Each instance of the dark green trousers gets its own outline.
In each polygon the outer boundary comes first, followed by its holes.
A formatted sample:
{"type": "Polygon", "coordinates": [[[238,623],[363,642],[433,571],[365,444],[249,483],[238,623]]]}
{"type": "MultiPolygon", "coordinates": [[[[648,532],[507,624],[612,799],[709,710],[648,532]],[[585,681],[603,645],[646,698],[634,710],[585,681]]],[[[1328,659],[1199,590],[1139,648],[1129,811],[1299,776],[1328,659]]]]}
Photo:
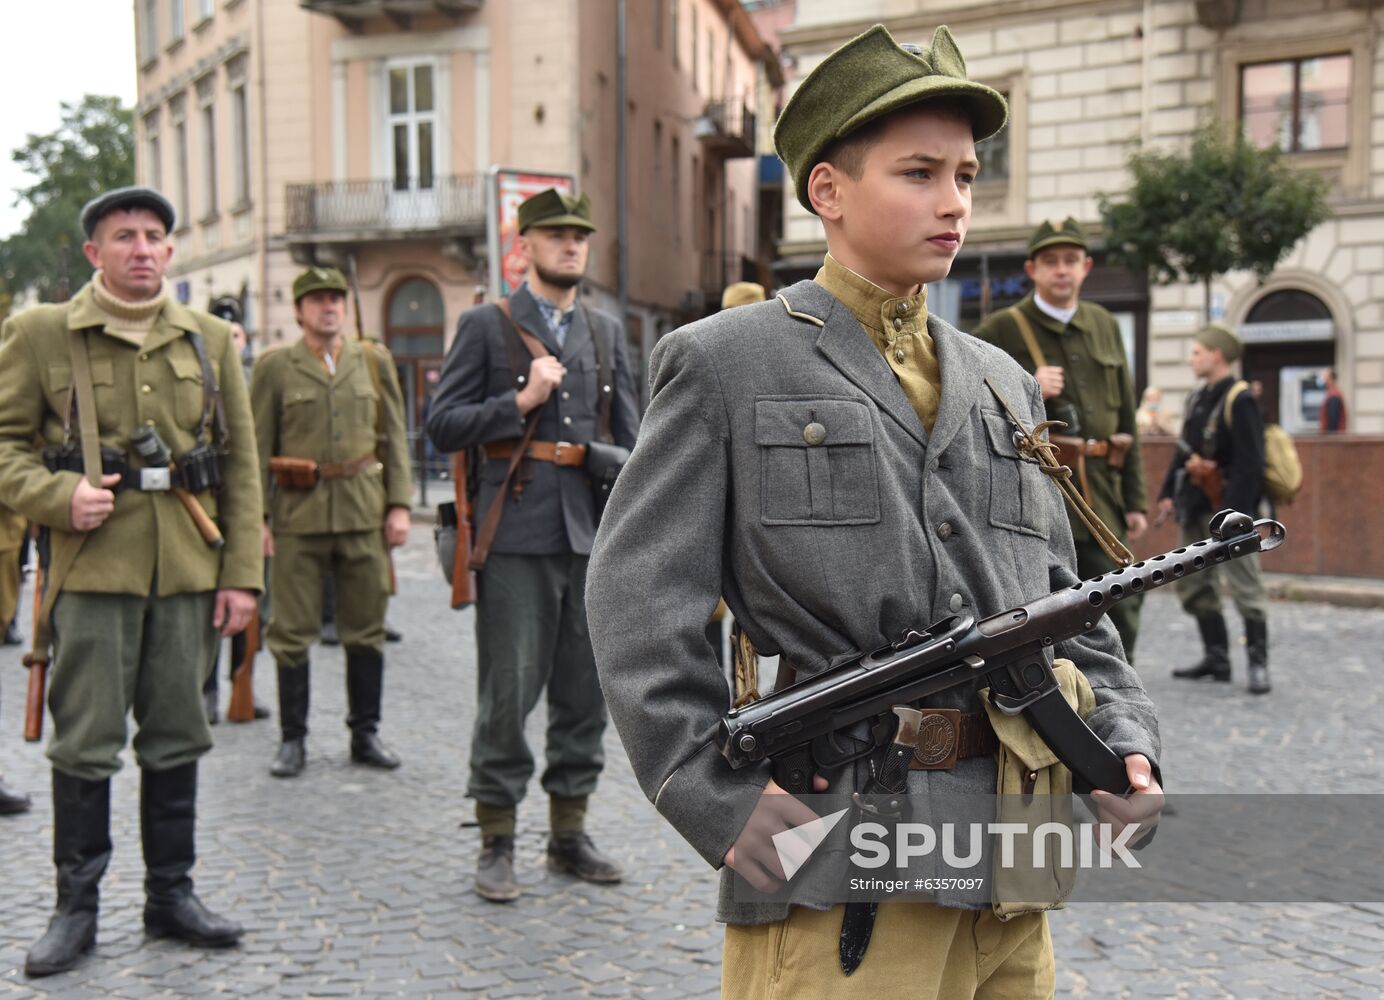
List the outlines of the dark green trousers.
{"type": "MultiPolygon", "coordinates": [[[[1129,596],[1112,606],[1108,615],[1120,636],[1129,662],[1133,662],[1141,614],[1143,594],[1129,596]]],[[[1078,574],[1083,580],[1109,572],[1115,568],[1114,563],[1095,540],[1089,536],[1076,543],[1077,565],[1078,574]]],[[[1127,533],[1112,526],[1123,543],[1129,544],[1127,533]]]]}
{"type": "MultiPolygon", "coordinates": [[[[1268,600],[1260,575],[1260,555],[1254,553],[1179,579],[1175,584],[1176,591],[1185,611],[1196,618],[1222,614],[1222,607],[1218,587],[1223,585],[1244,619],[1262,621],[1267,620],[1268,600]]],[[[1182,526],[1181,541],[1184,546],[1209,537],[1211,516],[1209,512],[1182,526]]]]}
{"type": "Polygon", "coordinates": [[[542,556],[492,554],[479,578],[475,620],[478,652],[478,698],[472,739],[468,796],[493,807],[512,807],[522,799],[536,764],[524,734],[524,723],[546,688],[547,698],[546,766],[541,785],[553,797],[572,799],[591,795],[604,762],[602,739],[608,717],[597,676],[586,620],[584,596],[588,557],[574,554],[542,556]]]}
{"type": "Polygon", "coordinates": [[[279,666],[296,667],[306,662],[310,646],[320,638],[323,608],[323,580],[330,575],[335,577],[336,619],[342,644],[348,650],[383,650],[385,638],[384,622],[389,598],[389,560],[382,529],[374,531],[307,535],[280,533],[275,535],[275,555],[271,568],[273,615],[267,634],[267,647],[279,666]]]}
{"type": "Polygon", "coordinates": [[[212,747],[212,738],[202,705],[201,687],[216,638],[212,623],[215,594],[207,592],[164,597],[64,592],[59,595],[52,612],[53,655],[47,700],[53,723],[47,754],[57,770],[86,781],[100,781],[120,769],[119,755],[127,739],[126,719],[132,710],[138,728],[132,746],[139,767],[162,772],[196,760],[212,747]]]}

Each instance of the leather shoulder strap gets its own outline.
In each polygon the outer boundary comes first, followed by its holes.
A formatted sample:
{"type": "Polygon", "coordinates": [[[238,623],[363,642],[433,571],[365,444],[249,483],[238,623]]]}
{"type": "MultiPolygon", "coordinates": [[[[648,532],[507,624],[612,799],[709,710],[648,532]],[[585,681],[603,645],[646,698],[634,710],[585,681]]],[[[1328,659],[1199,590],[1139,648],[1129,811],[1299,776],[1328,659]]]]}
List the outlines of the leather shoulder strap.
{"type": "Polygon", "coordinates": [[[69,341],[74,385],[77,402],[79,430],[85,477],[91,486],[101,489],[102,463],[100,448],[99,430],[90,363],[85,332],[81,330],[69,330],[69,341]]]}
{"type": "Polygon", "coordinates": [[[1248,383],[1243,380],[1238,380],[1227,391],[1224,402],[1223,421],[1227,428],[1232,427],[1232,407],[1237,397],[1243,392],[1249,389],[1248,383]]]}
{"type": "Polygon", "coordinates": [[[514,320],[508,299],[500,298],[495,303],[508,322],[509,327],[514,335],[518,337],[523,345],[534,359],[549,356],[550,353],[546,347],[539,339],[521,326],[514,320]]]}
{"type": "Polygon", "coordinates": [[[1008,310],[1015,322],[1036,367],[1046,367],[1047,363],[1028,319],[1017,306],[1011,306],[1008,310]]]}
{"type": "Polygon", "coordinates": [[[202,333],[187,330],[187,336],[198,358],[203,374],[203,391],[204,399],[202,419],[198,429],[198,441],[206,441],[206,433],[214,415],[215,418],[217,439],[223,447],[227,444],[228,431],[222,394],[207,352],[202,333]]]}

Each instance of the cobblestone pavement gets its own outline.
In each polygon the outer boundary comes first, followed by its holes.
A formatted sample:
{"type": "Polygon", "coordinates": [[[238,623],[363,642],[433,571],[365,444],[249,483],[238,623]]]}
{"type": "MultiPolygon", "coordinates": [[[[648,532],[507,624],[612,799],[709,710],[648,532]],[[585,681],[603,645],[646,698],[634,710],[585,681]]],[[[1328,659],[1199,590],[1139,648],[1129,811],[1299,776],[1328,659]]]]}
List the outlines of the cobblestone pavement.
{"type": "MultiPolygon", "coordinates": [[[[676,999],[717,996],[721,934],[713,919],[714,876],[657,816],[636,787],[618,740],[610,734],[608,767],[592,812],[592,835],[627,864],[630,876],[619,888],[595,888],[544,870],[545,804],[540,792],[521,807],[518,865],[525,896],[512,906],[486,904],[470,890],[477,836],[463,792],[474,680],[471,614],[450,612],[428,548],[429,533],[420,526],[398,561],[400,592],[390,614],[406,641],[390,648],[383,734],[406,761],[393,775],[371,772],[349,764],[340,650],[316,652],[308,770],[298,781],[275,781],[266,772],[278,735],[273,722],[216,727],[217,748],[203,762],[198,889],[210,905],[246,923],[247,935],[239,950],[206,953],[143,938],[140,922],[142,869],[136,816],[137,774],[131,765],[116,778],[113,791],[114,859],[105,881],[98,948],[76,971],[30,984],[22,976],[23,954],[45,925],[52,905],[51,828],[46,760],[19,740],[24,676],[15,648],[0,650],[0,771],[37,800],[33,813],[0,820],[0,997],[149,997],[224,995],[312,996],[638,997],[676,999]]],[[[1156,593],[1147,599],[1140,668],[1162,713],[1167,778],[1176,790],[1376,791],[1381,788],[1377,747],[1384,743],[1384,613],[1305,604],[1273,605],[1275,694],[1253,700],[1243,692],[1243,650],[1237,650],[1235,686],[1173,684],[1167,669],[1195,657],[1196,633],[1170,597],[1156,593]]],[[[1053,916],[1060,995],[1088,997],[1384,996],[1384,905],[1080,904],[1053,916]]],[[[272,664],[260,657],[260,699],[273,702],[272,664]]],[[[541,746],[542,718],[533,719],[532,740],[541,746]]]]}

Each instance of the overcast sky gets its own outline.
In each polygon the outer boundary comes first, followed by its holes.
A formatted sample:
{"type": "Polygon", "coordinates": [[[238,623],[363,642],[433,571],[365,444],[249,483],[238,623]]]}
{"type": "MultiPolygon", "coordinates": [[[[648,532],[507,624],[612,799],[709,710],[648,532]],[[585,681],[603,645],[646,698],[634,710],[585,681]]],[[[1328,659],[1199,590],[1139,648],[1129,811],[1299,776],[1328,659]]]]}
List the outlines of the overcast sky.
{"type": "Polygon", "coordinates": [[[0,62],[0,98],[4,99],[0,120],[0,238],[18,229],[28,213],[13,206],[15,189],[31,183],[29,178],[11,159],[12,151],[23,144],[28,134],[51,132],[59,126],[62,102],[76,103],[87,93],[119,96],[126,106],[132,106],[136,98],[136,72],[133,11],[131,0],[10,0],[4,3],[6,47],[0,62]]]}

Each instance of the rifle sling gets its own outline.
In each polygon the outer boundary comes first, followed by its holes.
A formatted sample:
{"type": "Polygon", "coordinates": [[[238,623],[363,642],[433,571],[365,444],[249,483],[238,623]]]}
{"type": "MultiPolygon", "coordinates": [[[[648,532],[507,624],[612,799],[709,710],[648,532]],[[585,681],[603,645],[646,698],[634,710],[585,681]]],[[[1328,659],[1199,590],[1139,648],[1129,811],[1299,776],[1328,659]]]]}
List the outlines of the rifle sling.
{"type": "Polygon", "coordinates": [[[1028,319],[1017,306],[1011,306],[1008,310],[1015,322],[1036,367],[1046,367],[1047,363],[1028,319]]]}
{"type": "MultiPolygon", "coordinates": [[[[506,473],[480,525],[470,563],[471,570],[478,572],[483,570],[500,523],[504,501],[515,473],[533,439],[543,407],[539,406],[529,413],[524,433],[510,458],[506,473]]],[[[539,339],[521,327],[514,321],[507,299],[501,298],[495,303],[506,320],[511,332],[535,360],[550,354],[539,339]]],[[[521,377],[517,366],[514,370],[516,380],[521,377]]]]}

